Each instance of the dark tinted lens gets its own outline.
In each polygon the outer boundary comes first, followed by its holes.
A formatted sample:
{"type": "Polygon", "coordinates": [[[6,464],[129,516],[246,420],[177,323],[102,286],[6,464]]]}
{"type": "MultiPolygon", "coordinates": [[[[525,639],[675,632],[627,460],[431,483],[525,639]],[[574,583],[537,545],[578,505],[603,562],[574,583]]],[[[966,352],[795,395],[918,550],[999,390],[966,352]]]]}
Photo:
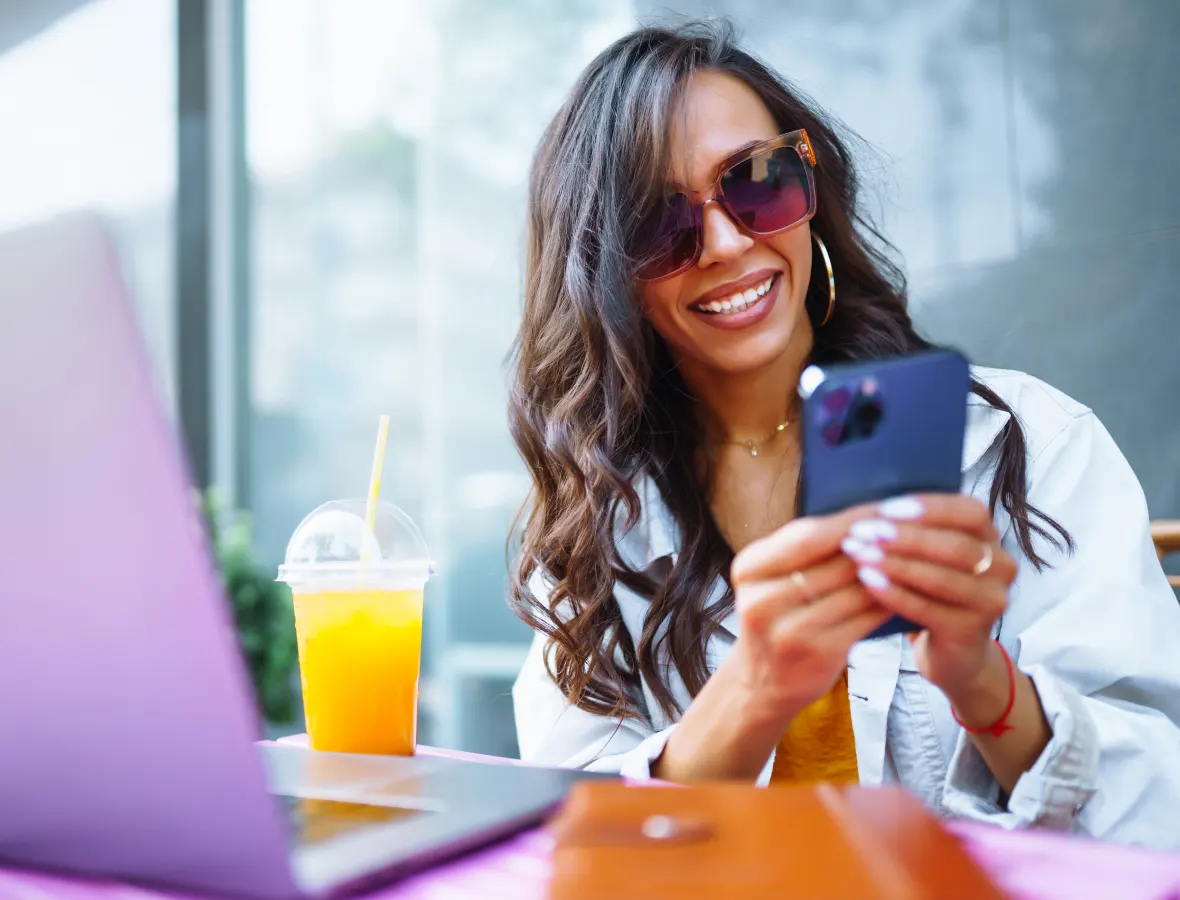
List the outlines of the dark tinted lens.
{"type": "Polygon", "coordinates": [[[730,211],[749,231],[759,234],[766,234],[785,229],[805,219],[810,209],[811,201],[806,171],[802,160],[793,147],[784,147],[759,154],[731,168],[722,176],[721,187],[724,200],[730,211]]]}
{"type": "Polygon", "coordinates": [[[639,277],[649,280],[671,274],[693,259],[696,253],[698,232],[696,211],[684,195],[675,193],[640,226],[637,251],[639,277]]]}

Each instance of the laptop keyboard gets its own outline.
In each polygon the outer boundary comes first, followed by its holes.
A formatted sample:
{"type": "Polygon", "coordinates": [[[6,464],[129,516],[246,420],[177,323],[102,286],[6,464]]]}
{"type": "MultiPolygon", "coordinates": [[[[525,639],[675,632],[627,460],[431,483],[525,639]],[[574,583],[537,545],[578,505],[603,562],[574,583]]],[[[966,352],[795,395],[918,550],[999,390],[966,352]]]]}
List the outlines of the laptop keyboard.
{"type": "Polygon", "coordinates": [[[285,809],[290,833],[297,846],[310,846],[338,838],[351,832],[380,825],[384,825],[430,814],[423,810],[339,801],[278,795],[285,809]]]}

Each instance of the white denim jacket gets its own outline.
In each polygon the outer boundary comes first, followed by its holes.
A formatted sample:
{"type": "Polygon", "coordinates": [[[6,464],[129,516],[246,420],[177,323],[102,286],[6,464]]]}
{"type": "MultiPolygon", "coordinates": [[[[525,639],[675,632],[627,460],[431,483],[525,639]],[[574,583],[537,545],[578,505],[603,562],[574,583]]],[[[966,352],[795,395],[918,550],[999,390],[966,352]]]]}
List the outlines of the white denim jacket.
{"type": "MultiPolygon", "coordinates": [[[[1013,827],[1039,826],[1135,844],[1180,849],[1180,608],[1154,553],[1143,490],[1114,441],[1089,409],[1024,373],[976,368],[973,373],[1016,410],[1028,443],[1028,501],[1067,528],[1077,547],[1071,556],[1038,539],[1038,550],[1051,564],[1039,572],[1024,558],[1002,508],[995,519],[1005,547],[1021,564],[996,634],[1017,665],[1033,679],[1053,735],[1037,762],[1019,779],[1004,810],[998,805],[999,787],[966,733],[954,722],[946,697],[918,674],[908,642],[900,636],[858,643],[849,654],[848,685],[861,784],[901,783],[938,812],[1013,827]]],[[[513,690],[519,745],[524,761],[646,778],[676,723],[662,714],[644,682],[645,720],[608,718],[571,707],[544,669],[545,640],[538,633],[513,690]]],[[[965,444],[963,490],[986,502],[998,458],[998,436],[1010,417],[971,395],[965,444]]],[[[618,539],[624,559],[640,570],[677,553],[675,526],[650,481],[641,487],[644,515],[636,527],[618,539]]],[[[637,641],[649,603],[619,584],[615,591],[626,627],[637,641]]],[[[706,655],[712,672],[731,650],[740,626],[733,612],[710,641],[706,655]]],[[[690,700],[673,667],[668,667],[673,691],[684,707],[690,700]]],[[[531,585],[540,598],[546,587],[539,577],[531,585]]],[[[768,782],[773,756],[757,781],[768,782]]],[[[719,578],[712,599],[725,590],[719,578]]]]}

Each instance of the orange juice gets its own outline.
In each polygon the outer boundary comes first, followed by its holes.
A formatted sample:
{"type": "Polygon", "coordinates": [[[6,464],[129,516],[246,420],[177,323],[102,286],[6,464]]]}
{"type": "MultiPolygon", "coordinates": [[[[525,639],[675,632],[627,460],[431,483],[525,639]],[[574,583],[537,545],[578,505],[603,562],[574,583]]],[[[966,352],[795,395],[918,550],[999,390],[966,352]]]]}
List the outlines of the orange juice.
{"type": "Polygon", "coordinates": [[[361,589],[293,593],[304,707],[311,748],[324,751],[402,755],[413,755],[415,750],[422,627],[423,590],[361,589]]]}

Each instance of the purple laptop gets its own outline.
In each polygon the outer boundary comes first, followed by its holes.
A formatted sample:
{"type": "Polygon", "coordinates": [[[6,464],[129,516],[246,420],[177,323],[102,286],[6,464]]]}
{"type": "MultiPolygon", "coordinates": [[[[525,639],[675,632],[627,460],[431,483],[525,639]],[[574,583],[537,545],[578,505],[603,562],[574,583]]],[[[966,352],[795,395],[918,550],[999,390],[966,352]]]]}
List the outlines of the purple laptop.
{"type": "Polygon", "coordinates": [[[536,823],[557,805],[579,773],[432,759],[320,754],[293,748],[256,746],[259,726],[232,624],[207,547],[172,425],[161,410],[112,246],[99,219],[72,217],[26,232],[0,235],[0,856],[4,864],[118,877],[201,892],[262,898],[284,898],[354,890],[536,823]]]}

